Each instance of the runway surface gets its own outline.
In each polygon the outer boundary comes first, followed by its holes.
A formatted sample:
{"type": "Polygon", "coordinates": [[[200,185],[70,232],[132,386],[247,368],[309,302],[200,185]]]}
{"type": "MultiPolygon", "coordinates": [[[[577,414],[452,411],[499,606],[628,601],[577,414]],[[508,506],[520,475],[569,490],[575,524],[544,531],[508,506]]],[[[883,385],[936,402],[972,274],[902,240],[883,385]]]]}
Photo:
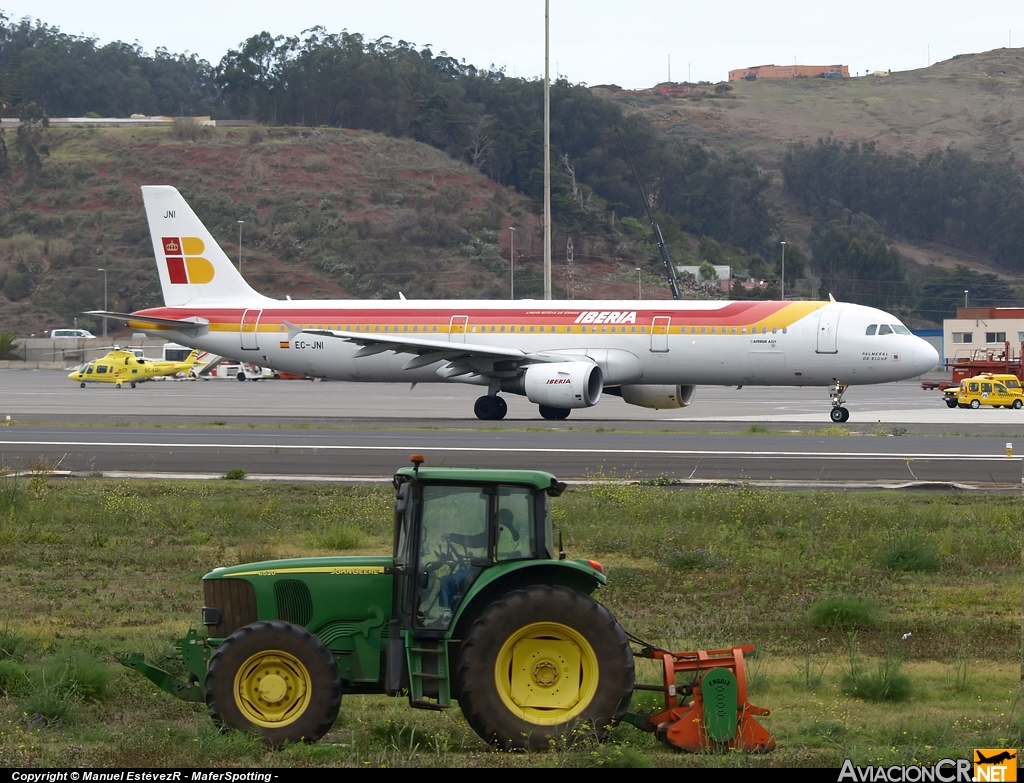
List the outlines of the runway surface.
{"type": "Polygon", "coordinates": [[[793,485],[844,483],[890,486],[934,482],[987,488],[1021,486],[1021,460],[1007,458],[1006,445],[1018,437],[1014,453],[1024,455],[1024,411],[947,409],[936,392],[924,392],[916,382],[857,388],[848,395],[851,418],[845,438],[831,433],[825,389],[700,387],[694,405],[682,410],[648,411],[609,397],[594,408],[574,411],[566,422],[548,422],[523,398],[509,397],[509,415],[503,422],[479,422],[470,411],[479,389],[437,385],[419,387],[290,381],[239,382],[230,380],[148,383],[135,389],[92,386],[82,389],[54,371],[0,371],[0,424],[8,414],[16,424],[0,430],[0,464],[21,468],[38,466],[85,473],[219,474],[240,467],[252,475],[373,479],[387,477],[414,452],[426,453],[431,464],[544,468],[568,480],[606,477],[692,481],[754,481],[793,485]]]}

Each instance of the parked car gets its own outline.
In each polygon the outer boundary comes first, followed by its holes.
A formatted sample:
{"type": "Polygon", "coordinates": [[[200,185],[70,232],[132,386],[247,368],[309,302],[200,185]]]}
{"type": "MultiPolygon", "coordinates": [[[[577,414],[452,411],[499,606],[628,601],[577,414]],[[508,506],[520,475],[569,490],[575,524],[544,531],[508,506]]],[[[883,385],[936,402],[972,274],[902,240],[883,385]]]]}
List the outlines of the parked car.
{"type": "Polygon", "coordinates": [[[91,339],[96,339],[95,336],[88,331],[83,329],[55,329],[50,332],[50,337],[55,339],[60,338],[91,339]]]}

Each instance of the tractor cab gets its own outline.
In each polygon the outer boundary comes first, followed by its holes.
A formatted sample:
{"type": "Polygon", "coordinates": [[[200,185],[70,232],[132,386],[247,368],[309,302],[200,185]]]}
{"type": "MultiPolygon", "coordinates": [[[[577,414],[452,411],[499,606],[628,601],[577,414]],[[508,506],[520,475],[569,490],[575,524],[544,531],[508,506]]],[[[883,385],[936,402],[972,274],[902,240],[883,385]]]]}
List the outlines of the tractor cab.
{"type": "Polygon", "coordinates": [[[554,560],[557,556],[553,542],[549,497],[559,495],[566,486],[549,473],[534,471],[420,468],[420,461],[414,461],[415,467],[400,470],[394,478],[397,492],[394,526],[395,601],[394,609],[401,628],[419,638],[439,638],[446,636],[471,590],[487,569],[520,561],[554,560]]]}

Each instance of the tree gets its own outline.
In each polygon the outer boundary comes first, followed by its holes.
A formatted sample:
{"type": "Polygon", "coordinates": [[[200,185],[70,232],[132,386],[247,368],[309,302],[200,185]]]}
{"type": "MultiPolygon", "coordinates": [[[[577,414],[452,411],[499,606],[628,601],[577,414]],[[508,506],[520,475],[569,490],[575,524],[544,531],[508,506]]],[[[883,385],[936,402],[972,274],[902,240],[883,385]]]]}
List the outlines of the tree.
{"type": "Polygon", "coordinates": [[[816,219],[812,225],[810,240],[814,267],[827,291],[837,298],[887,309],[893,309],[893,303],[905,301],[909,292],[903,261],[895,247],[890,245],[878,223],[869,216],[862,213],[856,214],[843,210],[839,215],[829,220],[816,219]]]}
{"type": "Polygon", "coordinates": [[[706,260],[701,263],[699,269],[699,273],[701,281],[711,281],[720,279],[713,264],[706,260]]]}
{"type": "Polygon", "coordinates": [[[45,142],[47,130],[49,126],[49,118],[41,107],[33,101],[23,107],[19,117],[20,123],[16,132],[15,147],[26,170],[26,180],[33,185],[42,169],[42,163],[41,156],[49,156],[49,149],[45,142]]]}

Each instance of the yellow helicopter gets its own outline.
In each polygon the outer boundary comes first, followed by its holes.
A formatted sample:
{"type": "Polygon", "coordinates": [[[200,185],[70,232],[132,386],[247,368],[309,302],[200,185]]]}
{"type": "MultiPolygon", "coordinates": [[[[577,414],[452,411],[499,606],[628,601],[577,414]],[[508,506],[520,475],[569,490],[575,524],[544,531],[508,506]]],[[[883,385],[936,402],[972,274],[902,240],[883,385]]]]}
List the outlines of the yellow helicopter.
{"type": "Polygon", "coordinates": [[[147,359],[133,352],[115,348],[102,357],[87,363],[67,376],[71,379],[78,381],[83,389],[87,382],[112,383],[119,389],[123,383],[129,383],[134,389],[137,383],[144,382],[160,376],[171,376],[180,373],[190,374],[200,352],[195,350],[183,361],[160,361],[147,359]]]}

